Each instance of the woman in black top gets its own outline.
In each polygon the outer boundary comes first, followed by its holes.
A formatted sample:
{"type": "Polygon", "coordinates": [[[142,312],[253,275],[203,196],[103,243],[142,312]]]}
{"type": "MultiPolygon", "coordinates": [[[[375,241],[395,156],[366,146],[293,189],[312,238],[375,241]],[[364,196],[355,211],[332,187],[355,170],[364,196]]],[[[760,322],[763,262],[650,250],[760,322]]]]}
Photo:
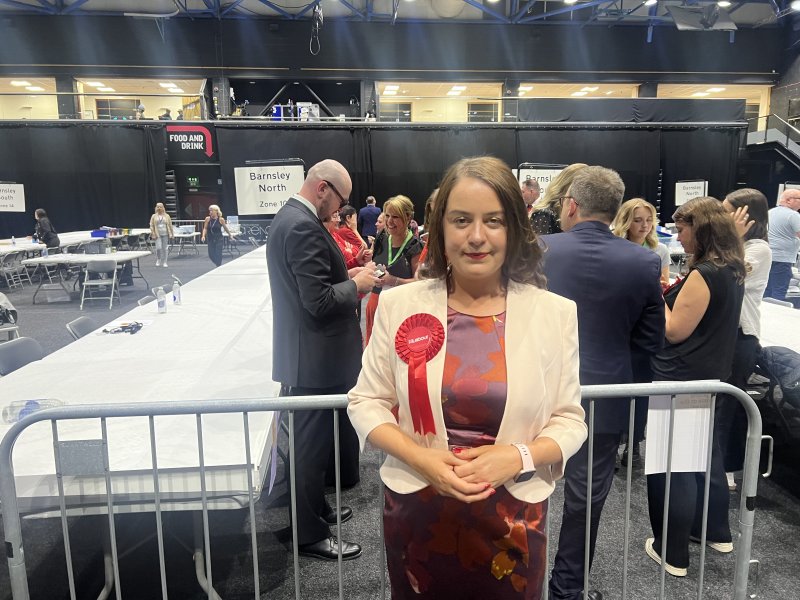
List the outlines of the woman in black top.
{"type": "MultiPolygon", "coordinates": [[[[653,381],[726,380],[730,375],[744,290],[745,269],[743,247],[732,220],[717,199],[700,196],[681,206],[673,216],[678,230],[678,238],[687,253],[692,255],[689,275],[665,291],[666,344],[652,360],[653,381]]],[[[705,473],[672,473],[666,552],[666,571],[675,576],[686,576],[689,561],[689,540],[700,539],[705,473]]],[[[729,495],[718,435],[713,440],[708,516],[707,543],[713,549],[725,553],[733,551],[728,515],[729,495]]],[[[665,474],[648,475],[648,495],[650,519],[655,538],[647,539],[645,547],[647,554],[657,562],[661,562],[665,474]]]]}
{"type": "MultiPolygon", "coordinates": [[[[381,280],[384,288],[400,285],[414,281],[422,246],[418,238],[408,229],[413,216],[414,207],[412,201],[407,196],[399,195],[386,200],[383,207],[386,225],[384,230],[378,234],[373,246],[373,263],[386,266],[386,273],[381,280]]],[[[372,290],[366,307],[365,318],[365,345],[369,343],[375,313],[381,288],[376,287],[372,290]]]]}
{"type": "Polygon", "coordinates": [[[60,240],[44,209],[38,208],[35,212],[35,217],[37,221],[35,231],[38,238],[41,243],[45,244],[48,249],[57,249],[60,245],[60,240]]]}

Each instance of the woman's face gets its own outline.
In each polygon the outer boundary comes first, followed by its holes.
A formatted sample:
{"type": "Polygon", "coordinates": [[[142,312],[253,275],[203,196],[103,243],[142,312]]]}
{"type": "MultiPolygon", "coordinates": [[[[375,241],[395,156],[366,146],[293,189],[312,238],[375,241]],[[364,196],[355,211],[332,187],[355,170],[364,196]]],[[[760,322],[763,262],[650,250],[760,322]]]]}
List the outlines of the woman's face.
{"type": "Polygon", "coordinates": [[[378,232],[382,231],[385,227],[385,217],[384,213],[381,213],[378,217],[376,221],[376,229],[378,232]]]}
{"type": "Polygon", "coordinates": [[[161,204],[157,204],[155,208],[157,213],[162,214],[160,213],[164,213],[165,209],[163,205],[161,204]]]}
{"type": "Polygon", "coordinates": [[[681,244],[687,254],[693,254],[695,250],[695,241],[693,227],[687,224],[678,222],[676,225],[678,235],[677,239],[681,244]]]}
{"type": "Polygon", "coordinates": [[[458,181],[449,195],[445,212],[443,229],[445,252],[452,269],[452,274],[456,283],[460,281],[465,282],[485,281],[488,287],[494,287],[499,280],[506,255],[507,241],[507,230],[505,214],[499,198],[491,187],[479,179],[465,177],[458,181]]]}
{"type": "Polygon", "coordinates": [[[345,218],[345,222],[347,226],[351,228],[355,228],[357,225],[357,214],[354,213],[349,215],[345,218]]]}
{"type": "Polygon", "coordinates": [[[642,243],[646,237],[653,229],[653,219],[651,211],[644,207],[639,207],[634,210],[633,219],[628,232],[628,238],[636,242],[642,243]]]}
{"type": "Polygon", "coordinates": [[[389,235],[404,236],[407,228],[407,224],[401,215],[394,213],[386,213],[385,220],[385,227],[389,235]]]}
{"type": "Polygon", "coordinates": [[[219,214],[219,213],[216,209],[212,208],[209,208],[209,214],[211,217],[212,218],[218,218],[219,214]]]}
{"type": "Polygon", "coordinates": [[[340,220],[339,213],[337,209],[327,220],[323,221],[325,226],[330,232],[336,229],[340,220]]]}

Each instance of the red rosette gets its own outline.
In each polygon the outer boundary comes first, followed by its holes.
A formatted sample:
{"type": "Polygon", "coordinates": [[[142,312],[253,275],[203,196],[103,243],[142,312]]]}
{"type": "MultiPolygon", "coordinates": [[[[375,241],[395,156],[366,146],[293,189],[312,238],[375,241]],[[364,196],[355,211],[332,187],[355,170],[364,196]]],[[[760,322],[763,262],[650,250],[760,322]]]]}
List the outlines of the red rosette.
{"type": "Polygon", "coordinates": [[[444,343],[445,330],[441,322],[432,315],[424,313],[417,313],[405,319],[398,329],[395,338],[395,346],[398,356],[409,365],[408,374],[409,405],[415,433],[423,435],[436,433],[427,383],[426,363],[439,353],[444,343]]]}

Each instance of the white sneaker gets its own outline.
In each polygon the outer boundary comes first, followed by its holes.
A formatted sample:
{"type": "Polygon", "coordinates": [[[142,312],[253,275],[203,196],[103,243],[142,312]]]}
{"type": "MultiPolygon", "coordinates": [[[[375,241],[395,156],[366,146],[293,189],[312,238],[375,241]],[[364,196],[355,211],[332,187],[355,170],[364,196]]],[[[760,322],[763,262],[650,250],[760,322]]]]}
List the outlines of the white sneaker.
{"type": "MultiPolygon", "coordinates": [[[[654,538],[647,538],[645,545],[645,549],[648,556],[661,566],[662,563],[661,558],[653,546],[654,542],[654,538]]],[[[665,571],[671,575],[678,577],[683,577],[687,576],[687,568],[681,568],[671,565],[665,561],[665,571]]]]}
{"type": "Polygon", "coordinates": [[[168,265],[165,261],[162,266],[166,268],[167,266],[168,268],[168,265]]]}
{"type": "Polygon", "coordinates": [[[155,264],[156,267],[160,267],[161,265],[161,264],[160,260],[157,260],[155,264]]]}
{"type": "MultiPolygon", "coordinates": [[[[711,548],[721,553],[731,553],[734,548],[732,542],[714,542],[706,539],[706,545],[711,548]]],[[[690,541],[697,543],[700,543],[701,539],[694,536],[690,536],[690,541]]]]}
{"type": "Polygon", "coordinates": [[[734,479],[734,474],[731,472],[726,472],[726,475],[728,486],[729,491],[734,491],[737,489],[737,485],[734,479]]]}

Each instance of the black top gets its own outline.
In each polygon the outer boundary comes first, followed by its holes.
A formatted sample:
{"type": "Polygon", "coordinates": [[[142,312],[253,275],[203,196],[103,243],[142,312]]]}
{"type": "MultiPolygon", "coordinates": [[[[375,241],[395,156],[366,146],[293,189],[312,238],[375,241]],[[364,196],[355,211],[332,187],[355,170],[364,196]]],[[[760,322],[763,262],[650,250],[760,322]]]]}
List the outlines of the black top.
{"type": "Polygon", "coordinates": [[[41,243],[45,244],[47,248],[58,248],[60,245],[60,240],[48,217],[41,217],[37,222],[36,229],[36,233],[41,243]]]}
{"type": "MultiPolygon", "coordinates": [[[[681,381],[709,379],[727,380],[730,375],[744,291],[744,282],[738,282],[732,267],[720,267],[705,261],[692,269],[698,271],[710,289],[710,301],[705,313],[695,329],[687,339],[675,344],[667,342],[664,347],[652,360],[653,380],[681,381]]],[[[672,309],[686,279],[684,279],[665,292],[665,302],[672,309]]]]}
{"type": "MultiPolygon", "coordinates": [[[[386,265],[388,273],[397,277],[405,279],[413,278],[414,274],[411,264],[412,258],[420,254],[423,247],[418,238],[412,237],[405,246],[401,256],[397,258],[393,264],[389,266],[389,260],[388,256],[390,240],[390,236],[384,230],[378,236],[375,241],[373,249],[373,261],[376,265],[381,264],[386,265]]],[[[399,247],[392,247],[393,258],[399,249],[399,247]]],[[[375,287],[372,291],[377,294],[380,293],[380,288],[375,287]]]]}
{"type": "Polygon", "coordinates": [[[537,235],[544,235],[563,232],[561,230],[559,216],[547,208],[535,210],[530,217],[532,228],[537,235]]]}

